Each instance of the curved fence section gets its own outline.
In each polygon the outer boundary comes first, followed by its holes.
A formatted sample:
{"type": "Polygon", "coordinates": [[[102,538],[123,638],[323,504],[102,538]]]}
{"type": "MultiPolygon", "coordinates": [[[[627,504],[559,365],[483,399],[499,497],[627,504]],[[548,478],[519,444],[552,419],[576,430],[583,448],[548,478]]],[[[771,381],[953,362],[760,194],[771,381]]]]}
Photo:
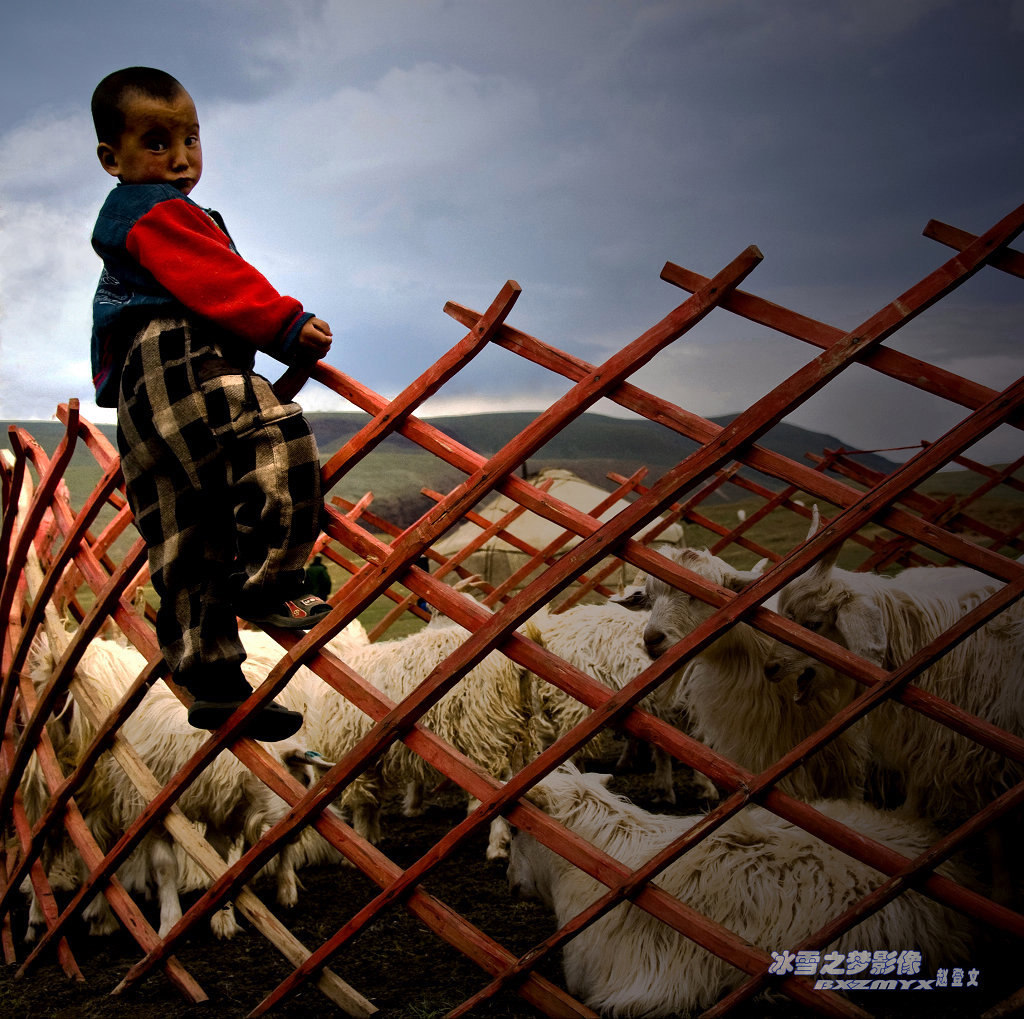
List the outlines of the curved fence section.
{"type": "MultiPolygon", "coordinates": [[[[1020,861],[978,848],[1020,836],[1024,790],[1024,602],[1024,457],[1002,466],[980,463],[971,449],[993,430],[1024,425],[1024,378],[997,391],[885,346],[900,328],[981,272],[1024,276],[1024,257],[1009,246],[1024,224],[1022,207],[977,237],[934,222],[924,232],[957,252],[859,327],[848,332],[767,302],[746,288],[762,256],[750,247],[710,278],[667,263],[661,278],[689,294],[674,310],[597,366],[510,325],[520,288],[510,280],[483,313],[451,302],[444,309],[466,335],[392,401],[324,363],[311,376],[367,417],[364,426],[324,460],[325,526],[317,546],[338,579],[329,614],[312,631],[247,634],[252,698],[217,732],[197,734],[172,722],[188,696],[171,682],[155,639],[144,547],[132,528],[115,451],[72,401],[58,409],[65,436],[50,454],[23,428],[13,427],[2,469],[2,647],[0,809],[6,832],[0,890],[4,958],[30,977],[42,957],[82,979],[75,953],[82,920],[126,928],[143,956],[126,961],[118,992],[160,969],[187,1002],[208,997],[182,949],[203,924],[231,934],[230,902],[282,961],[251,969],[260,1015],[310,987],[354,1017],[377,1010],[347,953],[399,908],[413,914],[431,946],[451,946],[478,974],[449,1014],[488,1014],[496,999],[552,1016],[592,1016],[602,1007],[597,975],[653,922],[669,955],[660,965],[693,975],[634,991],[637,1015],[662,993],[673,1008],[727,1016],[766,988],[821,1015],[872,1015],[871,986],[942,980],[913,944],[874,944],[884,909],[928,917],[922,941],[1018,946],[1024,931],[1020,861]],[[958,422],[886,474],[844,449],[812,450],[801,464],[761,442],[772,429],[855,364],[958,408],[958,422]],[[736,315],[813,347],[805,364],[723,427],[635,386],[629,379],[709,315],[736,315]],[[678,876],[736,867],[736,891],[756,901],[762,889],[740,874],[739,830],[765,840],[808,839],[822,863],[869,875],[784,936],[771,915],[745,925],[678,876]],[[602,399],[679,436],[681,455],[668,471],[610,475],[605,495],[585,508],[559,496],[554,477],[525,478],[525,463],[602,399]],[[568,391],[495,452],[484,456],[416,415],[424,403],[489,346],[563,379],[568,391]],[[482,840],[493,858],[506,852],[513,825],[511,881],[523,869],[584,895],[556,895],[556,921],[514,944],[436,889],[437,874],[482,840]],[[336,494],[338,481],[399,433],[461,476],[409,527],[374,512],[372,491],[359,500],[336,494]],[[859,628],[823,614],[838,554],[862,603],[883,574],[903,578],[904,602],[927,600],[907,578],[965,591],[941,622],[901,642],[881,612],[859,628]],[[274,872],[279,904],[295,903],[294,869],[314,844],[367,879],[371,890],[313,938],[299,935],[259,895],[274,872]],[[657,812],[608,800],[580,774],[609,768],[630,745],[650,745],[662,779],[653,792],[673,800],[688,775],[701,797],[657,812]],[[380,825],[398,833],[426,789],[440,782],[466,793],[471,808],[415,858],[397,860],[380,825]],[[240,737],[247,715],[275,697],[295,699],[307,721],[291,751],[240,737]],[[941,676],[960,648],[992,687],[988,699],[963,700],[941,676]],[[572,783],[613,819],[590,831],[564,802],[572,783]],[[224,781],[251,822],[229,829],[213,808],[224,781]],[[470,569],[496,541],[517,557],[499,576],[470,569]],[[713,716],[707,677],[738,684],[734,706],[713,716]],[[925,780],[931,747],[946,755],[943,795],[925,780]],[[884,839],[880,818],[901,801],[909,829],[884,839]],[[628,809],[636,846],[628,852],[608,835],[628,809]],[[88,462],[89,492],[71,494],[68,465],[88,462]],[[107,807],[115,795],[136,805],[113,832],[107,807]],[[827,806],[840,777],[856,773],[844,809],[827,806]],[[817,612],[800,609],[795,595],[817,577],[817,612]],[[18,929],[29,891],[36,941],[25,943],[18,929]],[[658,605],[679,603],[684,622],[661,627],[658,605]],[[775,698],[777,723],[754,720],[754,705],[775,698]],[[145,884],[158,885],[160,922],[142,898],[145,884]],[[184,874],[196,892],[185,910],[175,907],[184,874]],[[545,521],[544,539],[522,537],[526,519],[545,521]],[[601,923],[623,903],[631,903],[630,923],[601,923]],[[634,617],[608,601],[646,603],[634,617]],[[863,936],[868,961],[844,949],[863,936]],[[1003,660],[978,666],[990,645],[1003,660]],[[920,737],[925,750],[899,754],[920,737]]],[[[1023,996],[1003,975],[984,999],[993,1016],[1014,1009],[1023,996]]]]}

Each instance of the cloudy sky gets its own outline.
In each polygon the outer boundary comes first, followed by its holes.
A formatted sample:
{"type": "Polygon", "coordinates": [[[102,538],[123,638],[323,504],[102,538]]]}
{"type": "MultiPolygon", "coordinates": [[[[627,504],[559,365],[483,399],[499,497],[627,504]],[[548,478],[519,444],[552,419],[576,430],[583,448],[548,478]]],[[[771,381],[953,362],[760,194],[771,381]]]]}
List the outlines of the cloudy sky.
{"type": "MultiPolygon", "coordinates": [[[[185,83],[199,109],[206,166],[193,198],[222,212],[241,251],[276,284],[332,324],[336,339],[328,361],[380,392],[393,396],[464,333],[441,309],[449,298],[483,310],[509,277],[524,289],[509,322],[587,360],[601,361],[669,312],[685,295],[657,278],[666,259],[711,276],[752,242],[766,255],[744,289],[849,330],[947,259],[951,252],[920,234],[929,218],[981,232],[1024,201],[1024,1],[839,0],[635,0],[420,0],[130,3],[47,1],[6,10],[0,48],[0,224],[0,418],[47,418],[59,402],[76,395],[92,420],[112,420],[92,404],[88,352],[91,298],[100,264],[88,244],[92,223],[111,182],[98,163],[87,105],[94,85],[109,71],[135,63],[162,67],[185,83]]],[[[709,416],[741,410],[812,356],[814,349],[717,312],[659,357],[634,380],[691,410],[709,416]]],[[[1000,389],[1023,372],[1024,284],[990,268],[898,335],[893,345],[1000,389]]],[[[790,419],[863,448],[891,447],[937,436],[961,414],[856,368],[790,419]]],[[[492,349],[427,407],[431,413],[544,408],[565,385],[492,349]]],[[[1004,428],[976,452],[992,459],[1019,456],[1021,434],[1004,428]]],[[[340,398],[310,383],[300,399],[309,410],[349,410],[340,398]]]]}

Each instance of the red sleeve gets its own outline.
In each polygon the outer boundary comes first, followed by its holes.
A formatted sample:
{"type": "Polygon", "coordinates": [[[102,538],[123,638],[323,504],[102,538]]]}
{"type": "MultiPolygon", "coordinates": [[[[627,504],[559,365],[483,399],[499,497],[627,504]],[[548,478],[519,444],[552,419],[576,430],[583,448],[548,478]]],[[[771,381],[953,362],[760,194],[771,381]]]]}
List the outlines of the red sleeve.
{"type": "Polygon", "coordinates": [[[296,299],[280,295],[263,275],[231,249],[229,239],[201,209],[189,202],[172,200],[160,202],[139,219],[129,232],[126,244],[128,252],[169,292],[186,307],[261,348],[278,345],[304,309],[296,299]]]}

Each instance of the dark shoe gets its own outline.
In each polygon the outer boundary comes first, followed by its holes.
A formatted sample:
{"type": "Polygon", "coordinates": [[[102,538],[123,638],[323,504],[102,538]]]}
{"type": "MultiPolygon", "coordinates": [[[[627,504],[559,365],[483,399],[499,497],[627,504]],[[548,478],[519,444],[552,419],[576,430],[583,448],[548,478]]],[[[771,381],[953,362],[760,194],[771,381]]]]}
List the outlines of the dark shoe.
{"type": "MultiPolygon", "coordinates": [[[[266,742],[276,742],[294,735],[304,722],[302,714],[271,701],[261,709],[251,714],[241,730],[242,735],[266,742]]],[[[225,723],[244,701],[243,700],[215,701],[197,698],[188,710],[188,723],[198,729],[215,730],[225,723]]]]}
{"type": "Polygon", "coordinates": [[[289,629],[308,629],[312,627],[330,612],[331,606],[317,595],[305,594],[290,600],[285,600],[265,609],[249,608],[243,604],[238,607],[238,615],[249,622],[259,626],[269,625],[289,629]]]}

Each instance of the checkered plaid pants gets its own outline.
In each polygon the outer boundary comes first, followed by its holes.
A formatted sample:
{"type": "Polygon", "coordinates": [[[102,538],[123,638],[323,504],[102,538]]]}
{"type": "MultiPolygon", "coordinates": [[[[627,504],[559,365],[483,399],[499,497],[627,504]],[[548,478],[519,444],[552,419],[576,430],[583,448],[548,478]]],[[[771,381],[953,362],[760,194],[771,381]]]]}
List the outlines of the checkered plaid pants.
{"type": "Polygon", "coordinates": [[[164,657],[178,681],[194,691],[217,681],[217,673],[236,676],[244,657],[232,603],[239,597],[272,601],[293,597],[303,590],[303,569],[319,533],[322,505],[318,452],[312,432],[297,403],[281,404],[267,380],[232,359],[232,340],[192,319],[156,319],[135,337],[123,370],[118,413],[118,443],[129,503],[147,546],[152,583],[161,600],[156,632],[164,657]]]}

